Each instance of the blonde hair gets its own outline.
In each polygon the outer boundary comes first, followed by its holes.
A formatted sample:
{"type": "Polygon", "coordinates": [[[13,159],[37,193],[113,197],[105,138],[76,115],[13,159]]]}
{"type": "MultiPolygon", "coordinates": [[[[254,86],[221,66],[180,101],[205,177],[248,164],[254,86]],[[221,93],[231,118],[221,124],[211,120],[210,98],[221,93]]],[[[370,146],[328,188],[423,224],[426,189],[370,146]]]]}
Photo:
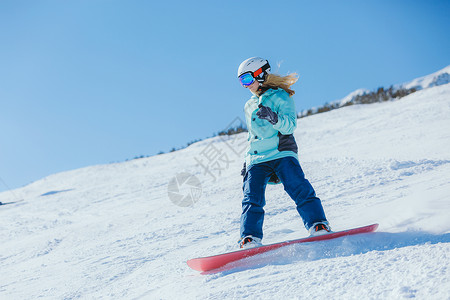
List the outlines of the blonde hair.
{"type": "Polygon", "coordinates": [[[286,91],[289,95],[289,96],[293,96],[295,93],[295,91],[291,89],[291,86],[297,82],[298,78],[298,74],[296,73],[291,73],[285,76],[282,76],[274,74],[268,74],[265,80],[262,84],[261,86],[263,87],[272,88],[281,88],[286,91]]]}

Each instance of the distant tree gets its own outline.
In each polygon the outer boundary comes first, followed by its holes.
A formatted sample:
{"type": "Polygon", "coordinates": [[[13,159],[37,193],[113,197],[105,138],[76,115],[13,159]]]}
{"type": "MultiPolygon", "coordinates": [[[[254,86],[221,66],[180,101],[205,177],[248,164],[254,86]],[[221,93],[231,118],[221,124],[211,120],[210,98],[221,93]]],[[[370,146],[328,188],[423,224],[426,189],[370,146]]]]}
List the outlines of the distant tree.
{"type": "Polygon", "coordinates": [[[241,133],[243,132],[247,132],[248,131],[246,127],[242,124],[238,125],[240,126],[237,126],[230,128],[229,129],[218,132],[219,137],[220,136],[223,136],[228,135],[228,136],[241,133]]]}

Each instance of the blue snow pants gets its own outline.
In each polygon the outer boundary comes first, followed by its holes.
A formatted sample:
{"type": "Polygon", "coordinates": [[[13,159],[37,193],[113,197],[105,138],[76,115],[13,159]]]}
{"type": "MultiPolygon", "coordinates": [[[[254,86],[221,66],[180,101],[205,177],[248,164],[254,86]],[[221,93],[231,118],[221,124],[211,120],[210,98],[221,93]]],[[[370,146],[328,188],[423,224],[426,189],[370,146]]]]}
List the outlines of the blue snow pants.
{"type": "Polygon", "coordinates": [[[255,237],[262,238],[264,234],[262,230],[264,217],[265,195],[266,186],[272,173],[275,172],[283,184],[285,190],[294,201],[298,212],[303,220],[304,225],[308,230],[315,222],[323,222],[327,221],[325,215],[320,199],[316,195],[312,186],[305,176],[298,161],[295,157],[285,157],[275,160],[252,165],[245,174],[243,187],[244,197],[242,203],[242,212],[240,222],[240,232],[241,238],[250,235],[255,237]]]}

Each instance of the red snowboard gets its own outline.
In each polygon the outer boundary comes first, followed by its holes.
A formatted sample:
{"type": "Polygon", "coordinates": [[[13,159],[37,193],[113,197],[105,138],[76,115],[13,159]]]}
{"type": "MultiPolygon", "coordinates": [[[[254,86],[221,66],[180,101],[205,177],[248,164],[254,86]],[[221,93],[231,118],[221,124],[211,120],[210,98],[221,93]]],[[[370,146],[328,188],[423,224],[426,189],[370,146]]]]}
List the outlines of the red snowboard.
{"type": "Polygon", "coordinates": [[[366,226],[332,233],[318,236],[304,238],[256,247],[213,256],[191,259],[187,261],[188,266],[197,271],[210,271],[224,266],[235,261],[269,251],[277,249],[284,246],[300,243],[313,242],[317,241],[328,240],[350,235],[373,232],[378,228],[378,223],[366,226]]]}

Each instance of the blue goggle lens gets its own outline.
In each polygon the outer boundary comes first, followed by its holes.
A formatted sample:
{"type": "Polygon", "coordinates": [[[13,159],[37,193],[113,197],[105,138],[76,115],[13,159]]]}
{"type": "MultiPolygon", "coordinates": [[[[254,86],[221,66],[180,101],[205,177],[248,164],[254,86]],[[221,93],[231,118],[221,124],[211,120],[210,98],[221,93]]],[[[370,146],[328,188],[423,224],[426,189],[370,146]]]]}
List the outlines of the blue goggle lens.
{"type": "Polygon", "coordinates": [[[247,87],[252,84],[255,80],[253,76],[249,73],[247,73],[240,76],[239,75],[239,79],[241,83],[244,87],[247,87]]]}

